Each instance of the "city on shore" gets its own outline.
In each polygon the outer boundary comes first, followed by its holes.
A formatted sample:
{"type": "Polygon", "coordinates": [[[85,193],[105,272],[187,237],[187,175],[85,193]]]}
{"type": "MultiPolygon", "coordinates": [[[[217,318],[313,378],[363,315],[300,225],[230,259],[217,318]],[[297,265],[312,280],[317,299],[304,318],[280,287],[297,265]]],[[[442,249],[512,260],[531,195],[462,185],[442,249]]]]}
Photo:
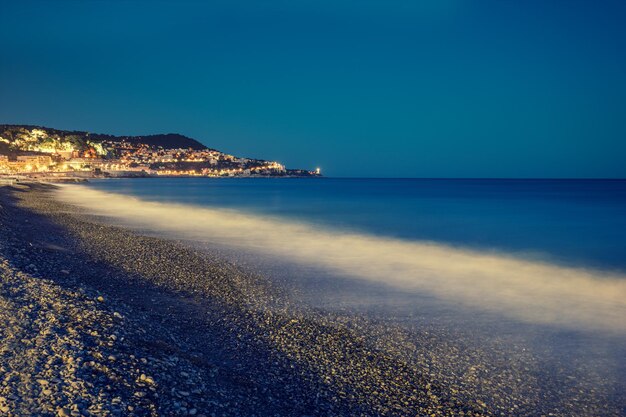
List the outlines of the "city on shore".
{"type": "Polygon", "coordinates": [[[0,175],[8,176],[15,175],[34,177],[130,177],[176,176],[227,177],[250,177],[321,176],[320,170],[289,169],[279,162],[231,155],[208,147],[193,139],[177,134],[170,134],[139,136],[115,136],[73,131],[66,131],[34,126],[10,125],[0,125],[0,175]]]}

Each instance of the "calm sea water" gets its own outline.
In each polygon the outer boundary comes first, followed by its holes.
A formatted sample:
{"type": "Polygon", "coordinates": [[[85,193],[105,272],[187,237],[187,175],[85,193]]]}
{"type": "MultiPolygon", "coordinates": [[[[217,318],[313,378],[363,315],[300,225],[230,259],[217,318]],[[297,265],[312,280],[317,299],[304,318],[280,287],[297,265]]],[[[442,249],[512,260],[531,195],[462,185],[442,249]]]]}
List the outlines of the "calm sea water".
{"type": "Polygon", "coordinates": [[[99,190],[135,196],[146,200],[218,208],[226,208],[266,216],[290,219],[339,230],[398,238],[409,241],[432,241],[464,248],[499,251],[527,258],[546,260],[560,264],[626,271],[626,180],[513,180],[363,179],[263,179],[160,178],[156,179],[124,179],[93,181],[88,186],[99,190]]]}

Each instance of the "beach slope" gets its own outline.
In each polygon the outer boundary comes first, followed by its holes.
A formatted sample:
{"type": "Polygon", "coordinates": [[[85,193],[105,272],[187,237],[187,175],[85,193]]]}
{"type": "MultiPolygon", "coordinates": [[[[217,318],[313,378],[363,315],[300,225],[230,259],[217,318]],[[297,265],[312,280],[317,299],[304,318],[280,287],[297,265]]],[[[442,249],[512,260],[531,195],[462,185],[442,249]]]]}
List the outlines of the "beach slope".
{"type": "Polygon", "coordinates": [[[547,376],[531,351],[520,345],[513,348],[496,340],[472,345],[467,337],[444,327],[425,327],[411,333],[378,319],[317,310],[300,304],[274,282],[212,252],[200,251],[180,242],[147,236],[114,226],[55,199],[54,186],[37,183],[0,186],[0,415],[81,416],[161,416],[180,415],[213,416],[408,416],[549,415],[618,415],[619,403],[609,386],[597,391],[586,389],[582,375],[564,385],[560,369],[547,376]]]}

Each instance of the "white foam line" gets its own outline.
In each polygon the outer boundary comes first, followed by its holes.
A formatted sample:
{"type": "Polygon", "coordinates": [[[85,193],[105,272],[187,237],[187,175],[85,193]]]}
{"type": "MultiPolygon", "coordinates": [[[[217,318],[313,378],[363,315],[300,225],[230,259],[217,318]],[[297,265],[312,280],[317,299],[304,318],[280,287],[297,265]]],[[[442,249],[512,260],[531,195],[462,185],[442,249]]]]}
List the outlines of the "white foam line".
{"type": "Polygon", "coordinates": [[[78,185],[68,185],[60,188],[58,195],[65,201],[87,209],[92,213],[111,217],[133,226],[154,229],[173,237],[243,246],[249,250],[285,258],[291,261],[319,265],[336,272],[413,291],[418,290],[472,307],[495,311],[507,316],[535,323],[556,324],[573,328],[596,329],[626,334],[626,275],[598,270],[567,267],[522,259],[507,255],[461,249],[435,243],[406,241],[364,234],[339,232],[301,223],[245,214],[240,212],[176,204],[150,202],[127,196],[99,191],[78,185]]]}

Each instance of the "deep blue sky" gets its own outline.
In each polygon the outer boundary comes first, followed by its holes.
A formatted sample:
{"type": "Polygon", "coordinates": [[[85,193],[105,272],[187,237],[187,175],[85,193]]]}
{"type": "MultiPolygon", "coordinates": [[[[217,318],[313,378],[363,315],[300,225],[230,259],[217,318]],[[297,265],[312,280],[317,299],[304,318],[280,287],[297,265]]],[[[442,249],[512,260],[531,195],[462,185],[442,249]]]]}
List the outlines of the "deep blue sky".
{"type": "Polygon", "coordinates": [[[504,1],[500,0],[352,1],[331,0],[267,2],[257,1],[0,1],[0,123],[22,123],[114,134],[181,133],[198,139],[208,145],[233,154],[278,160],[292,167],[321,168],[331,176],[466,177],[626,177],[626,1],[504,1]]]}

